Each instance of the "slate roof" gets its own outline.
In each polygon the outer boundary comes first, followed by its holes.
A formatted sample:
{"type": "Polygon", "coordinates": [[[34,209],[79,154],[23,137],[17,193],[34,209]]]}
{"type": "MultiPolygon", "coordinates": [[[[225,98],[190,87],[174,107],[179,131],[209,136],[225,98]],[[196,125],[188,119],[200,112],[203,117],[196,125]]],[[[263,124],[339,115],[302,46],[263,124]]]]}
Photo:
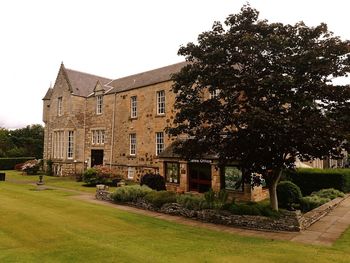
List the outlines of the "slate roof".
{"type": "Polygon", "coordinates": [[[107,85],[113,87],[108,93],[116,93],[133,89],[150,85],[167,81],[171,79],[171,74],[179,72],[181,68],[188,64],[188,62],[182,62],[174,64],[168,66],[148,71],[121,78],[112,81],[107,85]]]}
{"type": "Polygon", "coordinates": [[[68,81],[72,89],[74,95],[76,95],[86,97],[92,93],[98,81],[100,82],[104,90],[106,91],[111,88],[105,85],[112,81],[111,79],[106,78],[90,74],[77,71],[65,68],[65,72],[67,76],[68,81]]]}
{"type": "Polygon", "coordinates": [[[44,100],[50,100],[53,90],[52,88],[49,88],[46,93],[43,99],[44,100]]]}

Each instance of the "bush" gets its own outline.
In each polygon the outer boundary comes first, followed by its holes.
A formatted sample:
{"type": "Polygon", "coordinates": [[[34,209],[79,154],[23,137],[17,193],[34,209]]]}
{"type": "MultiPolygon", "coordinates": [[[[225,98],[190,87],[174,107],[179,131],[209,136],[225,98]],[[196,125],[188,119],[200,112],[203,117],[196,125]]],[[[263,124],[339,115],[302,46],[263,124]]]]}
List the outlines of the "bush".
{"type": "Polygon", "coordinates": [[[142,176],[140,182],[140,186],[145,185],[156,191],[161,191],[166,190],[165,180],[164,177],[158,174],[149,173],[142,176]]]}
{"type": "Polygon", "coordinates": [[[53,174],[53,170],[52,167],[53,165],[53,161],[51,159],[47,159],[49,160],[46,160],[47,169],[46,170],[46,174],[50,176],[54,175],[53,174]]]}
{"type": "Polygon", "coordinates": [[[278,202],[280,207],[289,209],[291,208],[293,203],[299,203],[299,201],[302,196],[300,188],[295,184],[289,181],[281,181],[277,186],[277,194],[278,202]]]}
{"type": "Polygon", "coordinates": [[[279,212],[271,209],[271,208],[268,204],[264,204],[252,202],[246,202],[248,203],[243,203],[239,204],[233,203],[228,206],[225,208],[233,214],[240,215],[254,215],[258,216],[275,217],[279,217],[279,212]]]}
{"type": "Polygon", "coordinates": [[[308,195],[313,192],[318,191],[322,189],[333,188],[339,190],[343,192],[350,192],[350,169],[298,169],[294,171],[286,171],[284,176],[289,180],[298,185],[302,191],[303,195],[308,195]]]}
{"type": "Polygon", "coordinates": [[[138,198],[142,198],[148,193],[152,191],[153,190],[146,186],[133,185],[131,186],[125,186],[117,188],[114,193],[110,194],[113,201],[118,202],[135,202],[138,198]]]}
{"type": "Polygon", "coordinates": [[[22,171],[29,175],[36,175],[38,173],[40,166],[41,162],[37,160],[29,160],[24,163],[22,167],[22,171]]]}
{"type": "Polygon", "coordinates": [[[85,183],[89,185],[104,184],[111,184],[116,180],[120,180],[120,177],[112,171],[112,170],[105,166],[95,166],[92,168],[90,168],[85,171],[82,178],[85,183]]]}
{"type": "Polygon", "coordinates": [[[147,193],[145,196],[145,200],[150,203],[152,204],[156,207],[161,208],[164,204],[169,203],[176,203],[176,196],[175,192],[167,191],[154,191],[147,193]]]}
{"type": "Polygon", "coordinates": [[[302,197],[300,200],[300,208],[302,211],[303,212],[307,212],[326,203],[330,201],[330,199],[328,198],[323,198],[316,195],[314,195],[310,196],[302,197]]]}
{"type": "Polygon", "coordinates": [[[322,198],[334,199],[338,197],[344,197],[344,193],[338,190],[331,188],[327,189],[323,189],[317,192],[314,192],[310,195],[313,196],[318,196],[322,198]]]}
{"type": "Polygon", "coordinates": [[[0,170],[13,170],[16,164],[24,163],[25,162],[29,160],[33,160],[36,158],[34,157],[17,157],[15,158],[0,158],[0,170]]]}
{"type": "Polygon", "coordinates": [[[206,203],[204,198],[203,196],[188,194],[180,194],[182,195],[178,195],[176,199],[176,202],[183,206],[185,208],[192,210],[200,210],[204,208],[206,203]]]}
{"type": "Polygon", "coordinates": [[[24,163],[18,163],[20,164],[16,164],[14,167],[14,170],[18,171],[22,171],[22,166],[23,168],[24,163]]]}
{"type": "Polygon", "coordinates": [[[223,189],[218,192],[214,192],[211,188],[208,192],[204,193],[205,202],[208,208],[213,209],[222,209],[225,204],[226,204],[228,197],[228,193],[223,189]]]}

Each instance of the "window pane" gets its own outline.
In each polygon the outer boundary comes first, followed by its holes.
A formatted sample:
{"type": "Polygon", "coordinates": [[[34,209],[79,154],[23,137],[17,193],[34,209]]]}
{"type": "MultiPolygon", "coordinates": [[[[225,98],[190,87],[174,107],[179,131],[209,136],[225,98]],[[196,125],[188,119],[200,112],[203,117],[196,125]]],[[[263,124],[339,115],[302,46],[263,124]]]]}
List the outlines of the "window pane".
{"type": "Polygon", "coordinates": [[[179,170],[179,163],[166,162],[165,164],[166,166],[166,181],[170,183],[180,183],[179,170]]]}
{"type": "Polygon", "coordinates": [[[241,186],[240,188],[242,181],[242,174],[241,170],[236,167],[232,166],[226,166],[224,169],[225,187],[225,189],[232,190],[242,190],[241,186]]]}

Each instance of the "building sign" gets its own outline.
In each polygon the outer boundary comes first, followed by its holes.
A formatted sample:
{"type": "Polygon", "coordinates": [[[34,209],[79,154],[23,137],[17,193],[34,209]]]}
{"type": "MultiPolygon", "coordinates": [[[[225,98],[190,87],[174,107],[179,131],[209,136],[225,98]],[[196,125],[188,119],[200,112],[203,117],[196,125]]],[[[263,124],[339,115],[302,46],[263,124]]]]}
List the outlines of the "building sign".
{"type": "Polygon", "coordinates": [[[212,160],[202,159],[193,159],[189,161],[192,163],[204,163],[211,164],[212,162],[212,160]]]}

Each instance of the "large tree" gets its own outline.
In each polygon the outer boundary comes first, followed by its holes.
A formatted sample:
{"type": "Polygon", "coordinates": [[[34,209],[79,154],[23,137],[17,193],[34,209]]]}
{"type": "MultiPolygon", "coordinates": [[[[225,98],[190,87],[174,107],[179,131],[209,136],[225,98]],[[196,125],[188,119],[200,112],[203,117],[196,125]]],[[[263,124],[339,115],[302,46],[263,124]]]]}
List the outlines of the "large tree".
{"type": "Polygon", "coordinates": [[[325,23],[315,27],[308,27],[302,21],[294,25],[267,22],[258,18],[259,12],[248,5],[242,7],[240,13],[228,16],[224,24],[215,21],[211,31],[201,33],[198,37],[198,43],[190,43],[180,48],[178,54],[184,56],[189,63],[178,73],[173,75],[173,91],[177,94],[175,105],[177,112],[173,125],[167,130],[171,136],[187,135],[187,140],[178,141],[175,150],[185,158],[214,151],[218,154],[221,164],[239,161],[243,171],[260,172],[265,178],[269,189],[271,208],[278,210],[276,187],[283,169],[293,167],[296,159],[308,160],[327,157],[337,158],[341,157],[341,150],[349,147],[349,130],[350,90],[348,85],[334,85],[334,79],[345,76],[350,72],[350,43],[335,36],[328,30],[325,23]],[[213,92],[215,96],[206,96],[213,92]]]}

